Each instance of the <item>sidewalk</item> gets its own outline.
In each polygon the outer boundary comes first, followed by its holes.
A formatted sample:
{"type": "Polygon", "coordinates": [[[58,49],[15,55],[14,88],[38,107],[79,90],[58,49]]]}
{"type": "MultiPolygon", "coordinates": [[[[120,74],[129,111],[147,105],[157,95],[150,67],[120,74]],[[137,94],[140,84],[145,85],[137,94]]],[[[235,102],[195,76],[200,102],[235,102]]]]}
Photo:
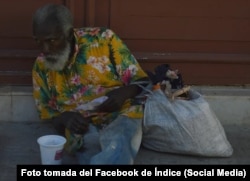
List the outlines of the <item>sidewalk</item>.
{"type": "MultiPolygon", "coordinates": [[[[142,147],[141,148],[135,162],[136,165],[192,165],[196,164],[201,165],[250,165],[250,87],[196,87],[194,88],[203,94],[218,117],[224,128],[228,139],[234,150],[233,155],[229,158],[210,158],[157,152],[146,149],[142,147]]],[[[49,123],[41,122],[38,118],[35,109],[30,87],[0,87],[0,109],[1,113],[0,122],[0,181],[16,181],[16,165],[37,164],[41,164],[39,146],[37,142],[37,138],[46,134],[54,134],[54,130],[49,123]]],[[[68,165],[77,164],[76,159],[64,154],[63,163],[68,165]]]]}
{"type": "MultiPolygon", "coordinates": [[[[6,122],[2,121],[0,124],[0,163],[0,168],[1,172],[0,177],[1,181],[16,181],[16,165],[21,164],[21,165],[32,164],[41,164],[39,147],[36,140],[40,136],[47,134],[53,134],[54,132],[50,124],[38,122],[27,123],[23,122],[18,123],[16,122],[6,122]]],[[[227,137],[234,150],[232,157],[228,158],[211,158],[192,156],[188,156],[175,154],[161,153],[149,150],[142,147],[134,163],[138,165],[190,165],[194,164],[203,165],[237,165],[250,164],[250,125],[236,124],[229,124],[224,126],[227,137]]],[[[63,164],[77,164],[76,160],[68,155],[64,155],[63,164]]]]}

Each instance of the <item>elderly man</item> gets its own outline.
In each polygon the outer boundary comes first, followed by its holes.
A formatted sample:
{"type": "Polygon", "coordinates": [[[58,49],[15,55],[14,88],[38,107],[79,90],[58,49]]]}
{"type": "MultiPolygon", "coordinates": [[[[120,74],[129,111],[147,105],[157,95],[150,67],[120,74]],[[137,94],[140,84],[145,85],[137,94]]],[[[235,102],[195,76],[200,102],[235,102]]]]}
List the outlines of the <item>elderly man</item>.
{"type": "Polygon", "coordinates": [[[33,16],[33,36],[38,45],[41,49],[41,53],[37,58],[34,64],[32,72],[33,82],[33,94],[40,118],[43,120],[51,121],[60,134],[64,134],[68,140],[64,148],[69,152],[78,156],[80,164],[133,164],[139,149],[142,137],[142,126],[143,110],[142,105],[133,103],[136,96],[142,91],[138,84],[148,79],[146,74],[142,69],[127,47],[117,35],[110,29],[97,27],[73,28],[73,19],[71,13],[65,6],[56,4],[48,4],[38,9],[33,16]]]}

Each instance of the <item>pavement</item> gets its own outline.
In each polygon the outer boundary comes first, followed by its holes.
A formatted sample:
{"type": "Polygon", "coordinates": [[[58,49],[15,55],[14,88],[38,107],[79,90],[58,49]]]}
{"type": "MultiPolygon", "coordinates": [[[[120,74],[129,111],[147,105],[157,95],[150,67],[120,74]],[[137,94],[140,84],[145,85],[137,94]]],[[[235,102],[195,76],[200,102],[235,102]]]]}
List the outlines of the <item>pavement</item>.
{"type": "MultiPolygon", "coordinates": [[[[159,152],[154,151],[141,147],[135,161],[135,165],[144,166],[152,165],[163,166],[174,166],[209,165],[219,165],[223,166],[227,165],[246,166],[250,166],[250,86],[231,86],[216,87],[212,86],[203,86],[193,87],[201,93],[202,93],[221,122],[226,134],[228,140],[231,144],[234,151],[232,156],[227,158],[218,158],[194,156],[159,152]]],[[[38,137],[48,134],[54,134],[55,132],[50,123],[40,121],[35,108],[31,87],[18,87],[8,86],[6,87],[0,87],[0,109],[1,113],[0,120],[0,181],[13,181],[17,180],[17,165],[41,165],[40,150],[37,141],[38,137]]],[[[75,166],[78,163],[75,157],[64,154],[63,161],[63,165],[75,166]]],[[[249,171],[249,178],[250,176],[250,168],[249,171]]]]}
{"type": "MultiPolygon", "coordinates": [[[[17,178],[16,171],[17,165],[40,165],[41,163],[39,146],[37,142],[37,138],[46,134],[54,134],[55,132],[50,123],[44,122],[18,122],[0,121],[0,171],[1,169],[0,178],[1,181],[15,181],[17,178]]],[[[135,165],[250,165],[250,124],[239,124],[236,123],[232,124],[224,124],[223,126],[228,140],[231,144],[234,150],[232,157],[222,158],[216,158],[195,156],[165,153],[157,152],[141,147],[135,161],[135,165]]],[[[63,165],[76,165],[77,163],[76,159],[72,156],[64,154],[63,161],[63,165]]]]}

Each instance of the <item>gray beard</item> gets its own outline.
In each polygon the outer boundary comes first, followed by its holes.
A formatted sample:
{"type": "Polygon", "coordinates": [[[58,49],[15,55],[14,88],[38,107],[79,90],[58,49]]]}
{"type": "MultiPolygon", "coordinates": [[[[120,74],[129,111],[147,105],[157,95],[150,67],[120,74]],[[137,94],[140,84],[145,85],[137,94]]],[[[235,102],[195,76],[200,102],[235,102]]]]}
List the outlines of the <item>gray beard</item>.
{"type": "Polygon", "coordinates": [[[45,67],[51,70],[58,71],[59,71],[63,70],[69,58],[70,50],[71,52],[70,45],[71,44],[67,43],[66,47],[58,53],[56,54],[45,56],[45,67]]]}

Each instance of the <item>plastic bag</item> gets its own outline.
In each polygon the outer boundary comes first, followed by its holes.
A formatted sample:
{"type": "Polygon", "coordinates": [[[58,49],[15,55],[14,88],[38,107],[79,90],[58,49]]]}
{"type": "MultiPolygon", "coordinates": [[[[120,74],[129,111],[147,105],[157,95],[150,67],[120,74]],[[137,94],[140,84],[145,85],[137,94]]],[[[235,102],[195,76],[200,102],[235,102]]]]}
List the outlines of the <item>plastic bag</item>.
{"type": "Polygon", "coordinates": [[[148,97],[145,104],[143,128],[143,134],[142,145],[147,148],[155,151],[193,155],[213,157],[228,157],[232,155],[233,149],[227,138],[223,127],[205,99],[196,91],[192,89],[188,90],[189,96],[189,100],[176,99],[172,100],[167,97],[161,89],[158,89],[153,91],[148,97]]]}

